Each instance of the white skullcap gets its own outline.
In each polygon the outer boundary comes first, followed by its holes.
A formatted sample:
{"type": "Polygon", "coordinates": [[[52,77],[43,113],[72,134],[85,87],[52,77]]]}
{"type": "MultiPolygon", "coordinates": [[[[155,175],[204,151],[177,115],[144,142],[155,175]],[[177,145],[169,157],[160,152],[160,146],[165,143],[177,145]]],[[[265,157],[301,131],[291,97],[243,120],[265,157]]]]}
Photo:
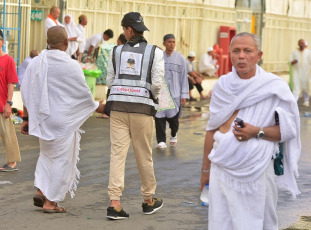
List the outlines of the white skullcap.
{"type": "Polygon", "coordinates": [[[188,57],[195,57],[195,52],[191,51],[190,53],[189,51],[188,57]]]}
{"type": "Polygon", "coordinates": [[[213,47],[209,47],[207,51],[208,52],[213,51],[213,47]]]}

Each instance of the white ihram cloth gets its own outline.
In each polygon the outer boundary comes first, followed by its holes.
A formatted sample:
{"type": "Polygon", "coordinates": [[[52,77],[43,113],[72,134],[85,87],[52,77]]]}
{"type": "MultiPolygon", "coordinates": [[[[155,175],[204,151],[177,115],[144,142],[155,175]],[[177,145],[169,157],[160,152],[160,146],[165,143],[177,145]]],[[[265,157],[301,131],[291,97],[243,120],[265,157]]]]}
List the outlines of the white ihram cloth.
{"type": "Polygon", "coordinates": [[[92,113],[98,107],[99,103],[94,101],[91,93],[87,85],[80,65],[69,57],[65,52],[58,50],[43,50],[40,54],[31,61],[26,71],[21,89],[23,102],[28,111],[29,117],[29,134],[36,136],[40,139],[40,156],[37,163],[35,184],[49,200],[57,202],[63,199],[68,190],[73,198],[77,185],[79,176],[79,171],[76,165],[78,160],[80,136],[79,128],[92,113]]]}
{"type": "MultiPolygon", "coordinates": [[[[205,130],[214,130],[218,128],[228,120],[236,110],[239,110],[237,117],[252,125],[262,127],[266,127],[275,125],[275,110],[279,116],[281,138],[281,142],[283,146],[284,163],[284,175],[277,177],[277,183],[280,188],[286,189],[291,192],[294,197],[300,193],[297,187],[295,176],[298,177],[298,167],[297,165],[301,150],[300,137],[300,120],[297,104],[286,82],[271,73],[265,72],[261,67],[257,66],[256,72],[255,76],[247,80],[239,78],[234,67],[232,72],[221,77],[214,87],[210,107],[210,119],[205,130]]],[[[236,190],[245,194],[251,194],[258,188],[258,179],[266,170],[272,158],[278,151],[278,143],[254,138],[247,141],[238,142],[231,130],[223,135],[215,150],[214,147],[208,157],[215,166],[215,174],[228,186],[236,190]]],[[[216,143],[217,135],[214,135],[216,143]]]]}
{"type": "Polygon", "coordinates": [[[79,47],[79,43],[83,41],[81,36],[81,32],[78,28],[74,22],[74,21],[71,15],[67,14],[64,18],[68,16],[69,18],[70,16],[70,23],[68,24],[64,23],[64,26],[66,30],[69,39],[70,38],[77,37],[77,40],[75,41],[68,41],[68,46],[66,50],[66,53],[70,56],[74,54],[78,49],[79,47]]]}
{"type": "Polygon", "coordinates": [[[80,24],[76,27],[80,30],[81,36],[80,34],[81,41],[79,41],[79,53],[83,53],[84,51],[84,49],[86,41],[86,33],[84,27],[80,24]]]}
{"type": "Polygon", "coordinates": [[[304,49],[302,52],[297,49],[292,53],[290,57],[289,62],[292,62],[293,60],[297,60],[296,64],[292,65],[293,88],[293,93],[297,100],[298,100],[299,96],[302,92],[309,94],[311,94],[311,86],[310,88],[311,80],[311,53],[309,49],[304,49]]]}

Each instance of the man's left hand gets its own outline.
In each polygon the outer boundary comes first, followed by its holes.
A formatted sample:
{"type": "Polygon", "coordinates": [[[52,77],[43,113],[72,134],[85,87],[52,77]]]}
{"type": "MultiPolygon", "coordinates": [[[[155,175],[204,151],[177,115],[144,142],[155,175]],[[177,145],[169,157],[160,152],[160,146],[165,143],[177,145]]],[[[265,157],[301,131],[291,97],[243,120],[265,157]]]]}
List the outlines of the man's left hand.
{"type": "Polygon", "coordinates": [[[186,103],[186,98],[182,98],[181,100],[181,104],[183,107],[186,103]]]}
{"type": "Polygon", "coordinates": [[[12,109],[10,105],[7,103],[6,103],[5,107],[4,105],[3,114],[5,119],[9,118],[12,113],[12,109]]]}
{"type": "Polygon", "coordinates": [[[246,141],[252,138],[256,138],[258,133],[260,129],[261,128],[252,125],[248,123],[244,122],[244,127],[242,128],[238,126],[237,125],[237,124],[233,126],[234,130],[233,128],[234,137],[235,136],[237,140],[242,141],[246,141]]]}

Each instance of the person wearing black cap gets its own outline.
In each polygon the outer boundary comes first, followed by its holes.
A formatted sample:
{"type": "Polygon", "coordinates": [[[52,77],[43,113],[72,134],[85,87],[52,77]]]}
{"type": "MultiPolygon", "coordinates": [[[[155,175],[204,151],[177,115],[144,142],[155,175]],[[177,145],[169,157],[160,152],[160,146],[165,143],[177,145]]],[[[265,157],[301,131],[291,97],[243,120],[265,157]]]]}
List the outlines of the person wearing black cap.
{"type": "Polygon", "coordinates": [[[154,45],[147,44],[146,40],[143,36],[143,32],[148,30],[141,15],[137,12],[130,12],[125,15],[121,23],[127,43],[126,44],[114,47],[109,59],[108,68],[107,85],[110,90],[109,96],[107,100],[107,106],[111,107],[110,118],[111,156],[110,163],[110,173],[108,190],[108,194],[110,198],[110,205],[107,210],[107,217],[113,219],[123,219],[130,216],[122,209],[120,201],[124,187],[125,161],[129,146],[131,140],[132,142],[141,181],[141,191],[144,200],[142,207],[144,214],[151,214],[158,210],[162,207],[163,203],[162,198],[154,198],[156,187],[152,156],[153,117],[156,113],[158,106],[158,100],[164,76],[164,64],[162,51],[154,45]]]}
{"type": "Polygon", "coordinates": [[[7,163],[0,169],[0,171],[5,172],[14,171],[18,170],[16,164],[21,161],[20,152],[15,130],[12,120],[11,113],[12,115],[12,107],[13,103],[12,100],[14,88],[14,84],[18,83],[18,79],[14,59],[7,54],[3,52],[2,48],[4,44],[4,40],[2,31],[0,29],[0,89],[1,87],[0,94],[0,135],[4,145],[6,153],[6,159],[7,163]]]}
{"type": "Polygon", "coordinates": [[[181,114],[181,108],[186,102],[189,97],[189,87],[186,68],[186,63],[184,57],[178,52],[174,51],[175,47],[175,38],[173,34],[166,34],[163,39],[163,45],[167,48],[164,52],[165,72],[165,79],[173,100],[175,104],[175,108],[157,112],[156,117],[155,115],[156,134],[158,144],[156,147],[161,149],[165,149],[167,147],[166,142],[166,121],[168,122],[171,130],[171,134],[170,143],[171,146],[176,146],[177,140],[177,133],[179,126],[179,122],[178,120],[181,114]]]}

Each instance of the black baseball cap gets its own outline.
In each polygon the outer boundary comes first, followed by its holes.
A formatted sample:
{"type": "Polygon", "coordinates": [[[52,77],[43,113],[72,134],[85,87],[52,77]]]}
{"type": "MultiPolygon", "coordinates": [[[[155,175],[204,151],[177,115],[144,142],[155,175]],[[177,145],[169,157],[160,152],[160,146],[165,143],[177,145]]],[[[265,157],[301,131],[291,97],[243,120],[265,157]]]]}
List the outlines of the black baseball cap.
{"type": "Polygon", "coordinates": [[[149,29],[144,25],[144,21],[142,16],[141,16],[139,12],[130,12],[126,14],[125,13],[123,20],[122,18],[121,26],[127,27],[131,27],[135,29],[136,31],[141,32],[148,30],[149,32],[149,29]]]}

